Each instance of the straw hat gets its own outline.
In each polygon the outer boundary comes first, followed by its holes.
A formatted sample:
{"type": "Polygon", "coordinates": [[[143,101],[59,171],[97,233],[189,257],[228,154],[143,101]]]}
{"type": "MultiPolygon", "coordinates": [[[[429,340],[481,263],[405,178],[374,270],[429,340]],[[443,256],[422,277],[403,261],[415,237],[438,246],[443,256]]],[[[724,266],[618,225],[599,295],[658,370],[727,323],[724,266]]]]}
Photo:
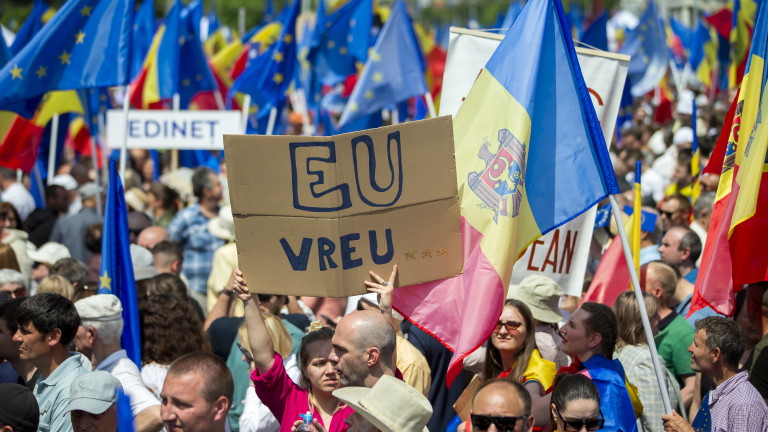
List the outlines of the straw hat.
{"type": "Polygon", "coordinates": [[[548,277],[540,275],[533,274],[524,278],[519,285],[510,285],[508,292],[507,298],[520,300],[528,306],[532,313],[533,318],[544,323],[555,323],[561,321],[563,318],[559,311],[559,300],[563,293],[560,287],[555,281],[548,277]]]}
{"type": "Polygon", "coordinates": [[[372,388],[358,387],[344,387],[333,391],[333,395],[351,407],[381,432],[428,431],[426,427],[432,413],[432,408],[428,400],[418,391],[403,381],[388,375],[383,375],[372,388]]]}

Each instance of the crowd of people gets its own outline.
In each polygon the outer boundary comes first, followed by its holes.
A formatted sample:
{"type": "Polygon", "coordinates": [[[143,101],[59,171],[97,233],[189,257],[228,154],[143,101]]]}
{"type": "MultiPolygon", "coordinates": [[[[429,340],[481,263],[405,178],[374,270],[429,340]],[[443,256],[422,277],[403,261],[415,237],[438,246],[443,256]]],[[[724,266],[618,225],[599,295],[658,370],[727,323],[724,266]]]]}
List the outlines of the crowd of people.
{"type": "MultiPolygon", "coordinates": [[[[619,431],[768,431],[768,281],[749,285],[738,292],[733,320],[707,308],[688,314],[718,182],[717,175],[693,176],[691,164],[694,135],[704,167],[721,128],[728,102],[685,91],[667,108],[641,100],[610,149],[625,203],[631,203],[635,161],[642,161],[643,211],[658,218],[642,231],[640,257],[643,307],[631,291],[620,294],[613,305],[579,301],[546,276],[535,275],[509,287],[507,300],[486,343],[463,361],[463,372],[448,385],[446,375],[452,353],[424,330],[404,319],[391,309],[398,281],[396,265],[388,279],[374,273],[362,284],[369,294],[347,298],[295,297],[280,294],[279,287],[249,286],[245,275],[238,270],[233,216],[228,201],[226,167],[169,170],[165,162],[157,166],[146,150],[132,150],[125,185],[132,262],[138,298],[142,364],[136,365],[121,346],[123,306],[117,296],[99,293],[104,191],[86,158],[64,164],[45,191],[45,208],[37,208],[26,184],[13,169],[0,169],[0,427],[16,431],[116,430],[121,405],[128,405],[135,430],[281,432],[313,428],[317,431],[555,431],[596,430],[619,431]],[[650,346],[657,348],[664,383],[659,385],[650,346]],[[655,337],[648,341],[641,320],[641,310],[645,310],[655,337]],[[671,404],[672,413],[662,403],[662,391],[671,404]],[[693,197],[696,182],[703,193],[693,197]],[[692,118],[694,102],[699,116],[692,118]]],[[[586,272],[591,278],[615,229],[608,226],[595,228],[586,272]]]]}

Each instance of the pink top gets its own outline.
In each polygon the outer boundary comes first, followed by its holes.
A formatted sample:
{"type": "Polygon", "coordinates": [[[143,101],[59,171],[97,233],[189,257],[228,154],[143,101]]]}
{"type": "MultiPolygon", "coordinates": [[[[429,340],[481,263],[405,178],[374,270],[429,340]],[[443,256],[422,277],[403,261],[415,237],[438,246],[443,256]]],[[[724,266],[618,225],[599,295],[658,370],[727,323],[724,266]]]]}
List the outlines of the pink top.
{"type": "Polygon", "coordinates": [[[309,404],[309,392],[293,382],[287,374],[284,366],[282,357],[277,352],[272,366],[265,374],[260,375],[256,368],[251,375],[251,380],[253,381],[256,393],[261,401],[267,406],[276,418],[280,420],[280,432],[290,432],[295,421],[300,420],[300,415],[305,413],[309,410],[313,415],[329,432],[340,432],[345,431],[349,428],[345,421],[354,411],[351,407],[344,405],[333,415],[330,427],[324,424],[322,418],[315,407],[309,404]]]}

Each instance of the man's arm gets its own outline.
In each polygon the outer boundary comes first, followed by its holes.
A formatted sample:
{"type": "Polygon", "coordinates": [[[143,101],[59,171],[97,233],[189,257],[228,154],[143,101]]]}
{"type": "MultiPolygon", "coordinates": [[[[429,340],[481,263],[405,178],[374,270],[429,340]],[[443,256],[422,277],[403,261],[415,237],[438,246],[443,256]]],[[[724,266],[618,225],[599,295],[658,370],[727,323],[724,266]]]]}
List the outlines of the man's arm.
{"type": "Polygon", "coordinates": [[[686,409],[690,408],[693,400],[695,389],[695,375],[691,375],[693,376],[688,376],[683,379],[684,386],[681,389],[681,396],[683,400],[683,403],[686,409]]]}
{"type": "Polygon", "coordinates": [[[145,409],[137,414],[134,420],[134,425],[136,432],[158,432],[163,428],[163,424],[160,413],[160,405],[156,405],[145,409]]]}

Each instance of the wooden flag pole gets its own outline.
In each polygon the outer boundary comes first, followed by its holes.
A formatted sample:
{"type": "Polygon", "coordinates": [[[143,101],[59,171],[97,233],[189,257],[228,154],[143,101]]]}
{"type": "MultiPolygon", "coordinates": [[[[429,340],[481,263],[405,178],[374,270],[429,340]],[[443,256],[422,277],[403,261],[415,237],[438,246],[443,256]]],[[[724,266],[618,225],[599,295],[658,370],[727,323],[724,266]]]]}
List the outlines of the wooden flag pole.
{"type": "Polygon", "coordinates": [[[645,333],[647,344],[651,352],[651,358],[662,398],[665,411],[668,415],[672,413],[672,409],[667,391],[666,379],[665,374],[661,366],[646,308],[637,272],[635,268],[626,232],[620,214],[621,211],[615,197],[611,195],[609,197],[613,215],[616,220],[619,235],[628,267],[633,288],[638,304],[641,319],[645,333]]]}
{"type": "Polygon", "coordinates": [[[437,117],[434,105],[434,102],[430,92],[428,90],[424,95],[425,99],[428,109],[430,117],[431,118],[435,118],[437,117]]]}
{"type": "Polygon", "coordinates": [[[242,105],[242,116],[241,121],[242,129],[242,133],[246,135],[250,107],[251,101],[251,97],[249,94],[245,94],[242,105]]]}
{"type": "Polygon", "coordinates": [[[121,145],[120,157],[119,172],[121,178],[125,178],[125,174],[127,158],[127,146],[129,126],[129,118],[128,118],[130,106],[130,99],[129,86],[125,84],[124,88],[123,103],[123,116],[125,124],[125,129],[126,133],[124,133],[121,145]]]}
{"type": "Polygon", "coordinates": [[[274,106],[270,110],[270,112],[267,126],[266,135],[273,135],[274,130],[277,116],[277,110],[274,106]]]}

